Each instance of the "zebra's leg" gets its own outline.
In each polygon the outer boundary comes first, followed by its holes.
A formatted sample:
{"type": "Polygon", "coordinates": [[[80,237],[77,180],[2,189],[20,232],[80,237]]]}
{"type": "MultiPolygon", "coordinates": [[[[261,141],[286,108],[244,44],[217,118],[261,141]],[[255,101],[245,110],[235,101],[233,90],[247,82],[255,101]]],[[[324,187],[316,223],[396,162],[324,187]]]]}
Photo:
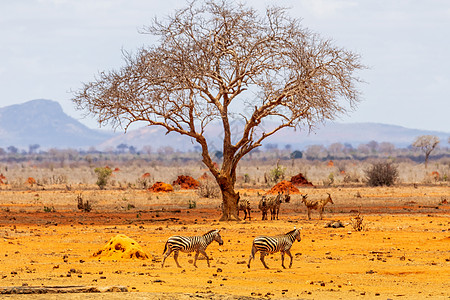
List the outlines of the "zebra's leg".
{"type": "Polygon", "coordinates": [[[266,264],[264,258],[266,254],[266,252],[262,251],[260,257],[260,259],[262,263],[266,269],[270,269],[269,268],[266,264]]]}
{"type": "Polygon", "coordinates": [[[251,220],[250,213],[251,210],[249,208],[248,211],[249,220],[251,220]]]}
{"type": "Polygon", "coordinates": [[[323,218],[323,208],[321,209],[319,209],[320,219],[321,221],[323,218]]]}
{"type": "Polygon", "coordinates": [[[248,264],[247,265],[249,269],[250,267],[250,263],[253,258],[254,260],[255,253],[258,251],[254,245],[253,243],[252,248],[251,254],[249,258],[248,264]]]}
{"type": "MultiPolygon", "coordinates": [[[[209,256],[208,258],[207,254],[205,250],[198,250],[200,251],[196,253],[195,261],[197,260],[199,252],[206,257],[207,261],[208,267],[210,267],[209,256]]],[[[194,266],[196,267],[195,263],[194,266]]]]}
{"type": "Polygon", "coordinates": [[[276,212],[276,219],[279,220],[279,216],[278,218],[279,214],[279,209],[277,209],[276,212]]]}
{"type": "Polygon", "coordinates": [[[176,250],[174,252],[174,259],[178,267],[181,268],[180,264],[178,262],[178,256],[179,252],[180,251],[176,250]]]}
{"type": "Polygon", "coordinates": [[[199,253],[200,252],[196,251],[194,259],[194,265],[193,263],[194,267],[198,268],[197,267],[196,264],[199,254],[199,253]]]}
{"type": "Polygon", "coordinates": [[[293,267],[292,266],[293,261],[293,257],[290,251],[290,249],[284,252],[290,257],[290,263],[289,268],[293,267]]]}
{"type": "Polygon", "coordinates": [[[285,252],[283,251],[281,251],[281,254],[282,264],[281,264],[284,269],[286,269],[285,265],[284,267],[284,262],[285,252]]]}
{"type": "Polygon", "coordinates": [[[168,247],[167,251],[163,258],[162,265],[162,269],[164,266],[164,265],[166,258],[170,255],[172,251],[171,247],[168,247]]]}
{"type": "Polygon", "coordinates": [[[247,215],[247,211],[245,209],[244,211],[244,221],[246,219],[247,215]]]}
{"type": "Polygon", "coordinates": [[[312,220],[311,219],[310,213],[311,215],[311,209],[309,208],[307,208],[308,220],[312,220]]]}

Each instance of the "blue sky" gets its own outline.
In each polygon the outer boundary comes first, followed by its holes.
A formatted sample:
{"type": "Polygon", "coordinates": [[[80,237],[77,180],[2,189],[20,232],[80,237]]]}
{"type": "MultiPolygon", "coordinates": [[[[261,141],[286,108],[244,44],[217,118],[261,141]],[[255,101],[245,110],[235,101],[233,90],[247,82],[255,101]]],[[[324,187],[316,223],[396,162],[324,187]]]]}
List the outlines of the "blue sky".
{"type": "MultiPolygon", "coordinates": [[[[360,77],[368,83],[361,85],[362,101],[354,112],[337,119],[338,122],[375,122],[398,125],[411,128],[450,132],[450,59],[450,1],[442,0],[365,0],[289,0],[265,1],[249,0],[244,3],[261,10],[270,5],[289,7],[291,16],[302,19],[302,25],[328,39],[332,39],[336,45],[359,53],[362,57],[362,62],[370,68],[359,73],[360,77]]],[[[99,127],[92,118],[82,118],[82,112],[76,111],[71,101],[72,95],[71,90],[78,90],[83,82],[91,81],[98,72],[120,67],[123,63],[121,50],[132,51],[141,46],[152,43],[151,37],[137,32],[144,26],[149,24],[154,16],[163,17],[184,6],[186,1],[110,0],[19,0],[0,2],[0,107],[42,98],[58,101],[66,113],[78,119],[91,128],[99,127]]]]}

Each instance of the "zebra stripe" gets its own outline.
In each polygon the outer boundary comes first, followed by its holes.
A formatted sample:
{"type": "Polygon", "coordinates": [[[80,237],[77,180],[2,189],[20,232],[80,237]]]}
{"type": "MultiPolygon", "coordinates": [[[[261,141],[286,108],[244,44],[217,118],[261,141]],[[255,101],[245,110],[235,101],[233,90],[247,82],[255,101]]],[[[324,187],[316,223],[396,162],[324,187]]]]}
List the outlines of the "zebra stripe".
{"type": "Polygon", "coordinates": [[[171,236],[167,241],[163,253],[164,255],[162,263],[162,267],[164,267],[164,263],[167,257],[174,251],[174,259],[178,267],[181,267],[178,261],[178,255],[179,251],[184,252],[196,252],[195,256],[194,265],[196,267],[196,263],[199,253],[203,254],[207,258],[208,267],[210,266],[209,259],[205,251],[209,244],[213,241],[217,241],[219,245],[223,245],[223,241],[219,233],[219,230],[212,230],[201,236],[193,236],[189,237],[181,236],[171,236]]]}
{"type": "Polygon", "coordinates": [[[262,220],[267,220],[268,211],[270,211],[271,215],[271,220],[279,219],[278,217],[280,209],[281,203],[286,202],[284,203],[289,203],[290,201],[290,196],[288,191],[287,194],[281,193],[280,193],[276,196],[272,196],[268,198],[265,197],[267,196],[263,196],[259,203],[259,206],[258,206],[262,213],[262,220]]]}
{"type": "Polygon", "coordinates": [[[239,217],[239,211],[244,211],[244,221],[247,217],[247,213],[248,215],[249,220],[251,220],[250,213],[251,209],[249,200],[245,199],[240,199],[238,202],[238,207],[237,214],[239,217]]]}
{"type": "Polygon", "coordinates": [[[253,242],[251,254],[247,265],[250,269],[250,263],[252,259],[254,259],[256,252],[260,251],[261,255],[260,259],[266,269],[269,269],[264,260],[264,257],[268,254],[276,253],[277,252],[281,252],[282,260],[282,267],[285,268],[284,264],[284,260],[285,252],[290,258],[290,263],[289,268],[291,268],[293,260],[290,250],[294,241],[301,241],[300,229],[295,229],[285,234],[272,237],[264,236],[256,237],[253,242]]]}

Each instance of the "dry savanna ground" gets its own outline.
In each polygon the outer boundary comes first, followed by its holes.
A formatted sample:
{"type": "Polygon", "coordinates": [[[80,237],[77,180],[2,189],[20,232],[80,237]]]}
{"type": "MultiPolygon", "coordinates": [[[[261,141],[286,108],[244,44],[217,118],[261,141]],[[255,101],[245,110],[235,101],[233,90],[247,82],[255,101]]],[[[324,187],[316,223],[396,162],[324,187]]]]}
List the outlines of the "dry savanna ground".
{"type": "MultiPolygon", "coordinates": [[[[291,203],[282,205],[280,219],[273,221],[262,221],[256,205],[264,190],[241,190],[241,195],[250,200],[252,208],[252,221],[218,222],[220,199],[199,198],[195,192],[182,190],[171,193],[152,193],[142,190],[84,190],[81,195],[93,204],[92,212],[79,212],[76,206],[76,197],[81,191],[54,190],[0,191],[0,275],[2,287],[25,286],[126,286],[129,293],[65,294],[66,299],[106,298],[111,299],[187,299],[192,296],[219,299],[271,298],[314,299],[448,299],[450,294],[450,203],[450,189],[447,185],[423,186],[404,185],[386,188],[349,187],[335,188],[306,188],[300,190],[314,200],[331,192],[335,205],[327,205],[323,220],[318,220],[318,214],[314,211],[312,220],[307,220],[305,207],[301,204],[299,195],[293,195],[291,203]],[[165,242],[170,235],[199,235],[216,228],[220,230],[225,244],[221,246],[214,242],[208,247],[207,252],[211,259],[211,268],[203,258],[197,262],[198,268],[193,267],[193,255],[181,253],[179,259],[182,268],[177,268],[172,255],[166,260],[165,268],[160,267],[165,242]],[[302,240],[292,245],[294,260],[292,268],[282,269],[280,253],[267,256],[266,261],[270,269],[266,270],[257,256],[248,270],[247,265],[253,238],[259,235],[275,235],[292,230],[294,226],[302,227],[302,240]],[[148,255],[149,259],[101,259],[92,256],[117,234],[123,234],[135,240],[148,255]],[[364,228],[357,232],[350,224],[356,210],[361,212],[364,228]],[[325,228],[328,221],[342,221],[344,228],[325,228]]],[[[57,299],[63,295],[32,295],[36,299],[57,299]]],[[[24,298],[19,295],[1,295],[6,298],[24,298]]]]}

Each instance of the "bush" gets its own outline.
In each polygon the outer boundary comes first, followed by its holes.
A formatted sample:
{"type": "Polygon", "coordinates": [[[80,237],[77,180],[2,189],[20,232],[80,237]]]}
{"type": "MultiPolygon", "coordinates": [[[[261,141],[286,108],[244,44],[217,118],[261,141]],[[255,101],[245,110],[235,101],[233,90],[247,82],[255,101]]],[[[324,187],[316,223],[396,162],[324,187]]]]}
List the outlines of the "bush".
{"type": "Polygon", "coordinates": [[[375,163],[368,169],[365,172],[368,186],[392,186],[397,181],[398,177],[398,167],[391,163],[383,162],[378,162],[380,163],[375,163]]]}
{"type": "Polygon", "coordinates": [[[94,171],[97,175],[98,179],[96,183],[99,187],[100,189],[104,189],[108,181],[108,180],[112,174],[112,170],[108,167],[98,167],[100,168],[95,168],[94,171]]]}
{"type": "Polygon", "coordinates": [[[197,190],[197,194],[201,197],[213,199],[214,198],[219,198],[221,194],[221,191],[218,185],[215,181],[211,180],[201,180],[200,183],[199,189],[197,190]]]}
{"type": "Polygon", "coordinates": [[[277,183],[282,180],[284,179],[285,175],[286,168],[283,167],[278,165],[278,162],[277,165],[274,169],[273,168],[270,172],[270,176],[269,180],[272,182],[277,183]]]}

